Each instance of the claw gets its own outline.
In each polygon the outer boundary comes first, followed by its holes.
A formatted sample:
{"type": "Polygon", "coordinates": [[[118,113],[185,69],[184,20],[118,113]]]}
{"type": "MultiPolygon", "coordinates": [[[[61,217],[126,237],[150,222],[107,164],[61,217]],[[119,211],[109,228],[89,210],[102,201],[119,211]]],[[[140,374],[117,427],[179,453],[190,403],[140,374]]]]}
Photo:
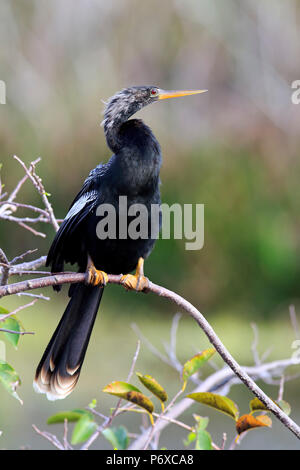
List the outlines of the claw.
{"type": "Polygon", "coordinates": [[[88,268],[86,274],[86,284],[89,284],[95,286],[105,286],[108,282],[108,275],[104,272],[105,271],[97,270],[92,262],[88,265],[88,268]]]}
{"type": "Polygon", "coordinates": [[[128,290],[142,291],[146,289],[149,285],[149,280],[144,275],[144,260],[143,258],[139,258],[137,266],[135,275],[127,274],[122,276],[121,279],[121,284],[128,290]]]}

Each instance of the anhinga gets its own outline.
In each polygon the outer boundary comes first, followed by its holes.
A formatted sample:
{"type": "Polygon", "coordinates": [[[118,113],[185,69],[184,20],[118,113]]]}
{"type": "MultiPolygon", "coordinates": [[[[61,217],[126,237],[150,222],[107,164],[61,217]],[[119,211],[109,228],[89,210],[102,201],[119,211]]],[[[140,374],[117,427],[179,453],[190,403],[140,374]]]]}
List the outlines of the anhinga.
{"type": "Polygon", "coordinates": [[[153,249],[155,238],[141,239],[119,238],[113,239],[98,239],[96,229],[99,218],[96,214],[97,207],[102,204],[112,204],[118,213],[119,195],[126,195],[128,206],[138,203],[150,208],[151,204],[160,204],[159,175],[162,160],[160,146],[149,127],[138,119],[127,120],[143,107],[159,100],[201,93],[207,90],[183,91],[165,91],[153,86],[140,86],[125,89],[113,96],[106,104],[103,123],[107,144],[114,154],[106,164],[101,164],[91,171],[71,206],[55,237],[47,257],[47,265],[51,266],[51,272],[59,272],[63,270],[65,262],[78,264],[80,272],[87,272],[87,284],[73,284],[69,290],[70,300],[37,368],[34,383],[35,390],[41,393],[46,393],[48,398],[52,400],[64,398],[71,393],[77,383],[93,326],[107,278],[106,272],[113,274],[132,272],[136,266],[136,275],[123,275],[123,285],[129,289],[143,290],[147,283],[143,270],[143,262],[153,249]]]}

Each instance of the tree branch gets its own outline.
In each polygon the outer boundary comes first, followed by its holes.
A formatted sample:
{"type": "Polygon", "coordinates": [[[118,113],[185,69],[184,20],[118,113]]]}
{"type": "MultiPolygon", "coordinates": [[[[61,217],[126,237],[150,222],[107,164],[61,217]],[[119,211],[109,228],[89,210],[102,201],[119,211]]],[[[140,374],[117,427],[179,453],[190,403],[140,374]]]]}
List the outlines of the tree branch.
{"type": "MultiPolygon", "coordinates": [[[[228,365],[234,373],[259,400],[292,432],[300,439],[300,427],[280,409],[256,384],[240,365],[236,361],[225,347],[211,326],[202,314],[189,302],[177,294],[165,288],[155,284],[149,281],[147,291],[170,300],[180,307],[194,319],[205,333],[211,343],[219,353],[222,358],[228,365]]],[[[4,296],[18,293],[33,289],[70,283],[84,282],[86,278],[86,273],[59,273],[42,278],[28,280],[13,284],[0,286],[0,298],[4,296]]],[[[108,283],[117,284],[121,284],[121,275],[114,275],[108,274],[108,283]]]]}

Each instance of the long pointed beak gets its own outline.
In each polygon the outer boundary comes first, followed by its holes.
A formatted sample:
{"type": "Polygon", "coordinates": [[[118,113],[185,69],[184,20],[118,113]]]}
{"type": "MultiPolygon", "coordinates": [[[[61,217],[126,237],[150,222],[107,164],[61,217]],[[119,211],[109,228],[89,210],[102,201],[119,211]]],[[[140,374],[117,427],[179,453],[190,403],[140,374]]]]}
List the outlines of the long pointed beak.
{"type": "Polygon", "coordinates": [[[208,91],[209,90],[187,90],[171,91],[159,90],[159,96],[158,98],[159,100],[164,99],[173,98],[191,95],[204,93],[208,91]]]}

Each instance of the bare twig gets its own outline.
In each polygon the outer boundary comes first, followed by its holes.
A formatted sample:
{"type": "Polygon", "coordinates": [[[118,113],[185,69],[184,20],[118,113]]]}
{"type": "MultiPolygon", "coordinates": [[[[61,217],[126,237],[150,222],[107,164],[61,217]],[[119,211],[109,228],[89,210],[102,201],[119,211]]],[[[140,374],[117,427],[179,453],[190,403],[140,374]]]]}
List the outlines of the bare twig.
{"type": "Polygon", "coordinates": [[[17,261],[19,261],[23,259],[30,254],[34,253],[38,250],[36,249],[31,249],[33,250],[28,250],[20,255],[19,255],[15,257],[10,261],[10,265],[14,265],[17,261]]]}
{"type": "Polygon", "coordinates": [[[14,315],[20,311],[24,309],[34,305],[37,301],[39,299],[36,299],[31,302],[27,304],[21,306],[11,312],[7,314],[2,315],[0,318],[0,322],[2,322],[6,320],[8,318],[14,315]]]}
{"type": "Polygon", "coordinates": [[[46,234],[37,231],[23,222],[21,221],[19,221],[18,224],[19,225],[25,229],[29,231],[35,235],[36,236],[43,237],[41,238],[46,238],[46,234]]]}
{"type": "Polygon", "coordinates": [[[10,270],[10,274],[13,274],[20,271],[28,270],[35,270],[42,266],[44,266],[46,262],[46,256],[41,256],[41,257],[35,260],[28,262],[26,262],[12,266],[11,266],[10,270]]]}
{"type": "Polygon", "coordinates": [[[27,217],[17,217],[5,214],[2,214],[1,218],[5,220],[6,220],[18,223],[18,224],[23,223],[32,223],[32,224],[41,222],[48,223],[49,221],[48,219],[42,216],[41,215],[35,218],[27,217]]]}
{"type": "Polygon", "coordinates": [[[182,372],[182,365],[178,359],[177,360],[176,349],[176,345],[177,331],[179,323],[181,317],[181,313],[177,313],[174,317],[172,323],[170,335],[170,344],[165,344],[164,346],[167,353],[169,357],[171,363],[178,372],[182,372]]]}
{"type": "Polygon", "coordinates": [[[39,430],[34,424],[32,426],[35,431],[40,435],[42,436],[50,442],[56,447],[60,450],[65,450],[65,447],[60,442],[56,436],[48,432],[39,430]]]}
{"type": "Polygon", "coordinates": [[[253,331],[254,337],[253,342],[251,346],[251,348],[255,364],[258,365],[261,363],[258,352],[258,329],[256,324],[255,323],[251,323],[251,326],[253,331]]]}
{"type": "Polygon", "coordinates": [[[171,366],[169,358],[161,353],[143,334],[139,328],[134,322],[133,324],[132,322],[131,327],[137,335],[146,345],[151,352],[162,361],[167,364],[171,366]]]}
{"type": "Polygon", "coordinates": [[[4,332],[13,334],[24,335],[28,334],[32,335],[36,334],[34,332],[20,331],[16,331],[8,329],[2,328],[0,328],[0,332],[4,332]]]}
{"type": "Polygon", "coordinates": [[[284,391],[285,382],[285,378],[284,373],[281,377],[280,382],[278,394],[278,396],[277,400],[280,401],[283,399],[284,391]]]}
{"type": "Polygon", "coordinates": [[[149,434],[148,439],[147,439],[144,447],[143,450],[147,450],[154,436],[157,429],[157,427],[160,421],[163,417],[173,406],[176,401],[183,392],[183,391],[184,390],[180,389],[173,398],[168,405],[162,412],[158,417],[155,423],[152,427],[149,434]]]}
{"type": "Polygon", "coordinates": [[[71,445],[69,444],[68,439],[68,420],[66,419],[64,419],[64,437],[63,435],[64,449],[67,450],[71,450],[73,449],[71,445]]]}
{"type": "Polygon", "coordinates": [[[38,299],[46,300],[49,301],[50,299],[50,297],[47,297],[42,294],[34,294],[22,292],[22,293],[15,294],[19,297],[22,296],[27,296],[32,297],[38,299]]]}
{"type": "Polygon", "coordinates": [[[51,223],[57,232],[59,228],[59,226],[56,219],[51,205],[46,194],[46,192],[42,182],[42,179],[36,174],[35,169],[36,164],[42,159],[38,159],[31,163],[29,169],[28,169],[23,161],[19,157],[15,156],[14,157],[21,165],[30,179],[37,190],[41,196],[47,212],[49,216],[51,223]]]}
{"type": "Polygon", "coordinates": [[[134,372],[134,371],[138,357],[140,350],[140,344],[141,344],[139,340],[138,339],[137,344],[136,351],[132,361],[131,367],[127,377],[127,382],[129,382],[134,372]]]}
{"type": "Polygon", "coordinates": [[[49,220],[49,215],[47,211],[43,209],[29,204],[19,203],[15,202],[1,201],[0,203],[0,207],[2,205],[13,206],[30,210],[34,212],[40,213],[40,214],[44,215],[44,217],[48,218],[48,222],[49,220]]]}
{"type": "Polygon", "coordinates": [[[223,433],[222,443],[221,446],[221,450],[224,450],[226,445],[227,439],[227,433],[223,433]]]}
{"type": "Polygon", "coordinates": [[[9,273],[9,263],[5,254],[3,250],[1,248],[0,250],[0,261],[1,265],[0,270],[1,268],[0,275],[0,285],[6,285],[8,281],[9,273]]]}
{"type": "MultiPolygon", "coordinates": [[[[117,415],[122,401],[122,399],[119,399],[115,408],[111,416],[105,419],[104,423],[101,424],[87,441],[81,448],[81,450],[87,450],[98,437],[102,432],[105,429],[110,426],[110,425],[114,419],[117,415]]],[[[139,342],[138,340],[136,349],[130,369],[130,370],[127,377],[127,382],[129,382],[134,371],[135,366],[137,361],[140,349],[140,340],[139,342]]]]}
{"type": "Polygon", "coordinates": [[[300,339],[300,332],[299,325],[296,314],[296,310],[294,305],[291,305],[289,308],[290,317],[292,325],[295,335],[296,339],[300,339]]]}

